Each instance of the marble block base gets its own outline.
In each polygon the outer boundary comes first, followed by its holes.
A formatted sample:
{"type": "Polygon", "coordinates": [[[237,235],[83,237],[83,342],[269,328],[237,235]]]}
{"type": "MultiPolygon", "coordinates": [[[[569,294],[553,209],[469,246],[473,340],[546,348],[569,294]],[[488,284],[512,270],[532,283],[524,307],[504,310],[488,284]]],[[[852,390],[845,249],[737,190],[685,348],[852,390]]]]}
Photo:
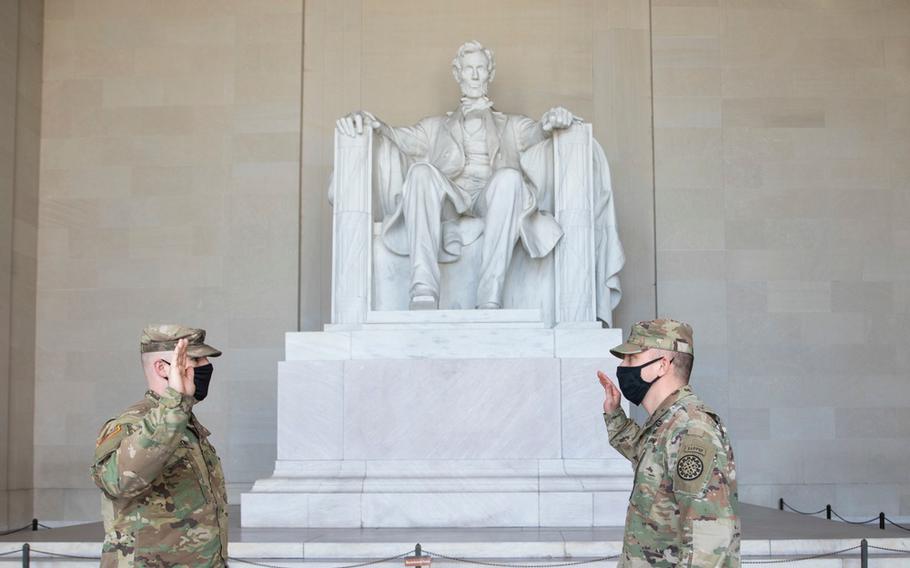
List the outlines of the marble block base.
{"type": "Polygon", "coordinates": [[[591,328],[549,329],[523,325],[528,314],[497,315],[512,327],[499,328],[491,321],[468,328],[452,324],[451,317],[440,313],[440,325],[419,321],[420,330],[384,328],[287,334],[287,360],[279,364],[278,397],[278,460],[272,477],[260,480],[242,498],[242,525],[246,527],[479,527],[622,526],[632,481],[632,465],[610,447],[602,418],[603,391],[594,373],[600,368],[612,374],[618,361],[607,351],[622,341],[620,330],[591,328]]]}

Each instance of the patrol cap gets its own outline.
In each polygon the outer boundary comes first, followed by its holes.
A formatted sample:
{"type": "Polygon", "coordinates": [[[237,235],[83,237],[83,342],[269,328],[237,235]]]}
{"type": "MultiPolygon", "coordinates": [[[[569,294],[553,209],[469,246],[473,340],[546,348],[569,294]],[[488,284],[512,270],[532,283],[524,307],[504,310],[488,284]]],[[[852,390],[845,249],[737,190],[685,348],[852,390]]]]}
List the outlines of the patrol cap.
{"type": "Polygon", "coordinates": [[[188,343],[187,350],[187,355],[194,358],[209,357],[219,357],[222,352],[204,343],[206,333],[204,329],[192,328],[177,324],[148,325],[143,331],[140,341],[140,349],[142,353],[166,351],[172,351],[180,339],[187,339],[188,343]]]}
{"type": "Polygon", "coordinates": [[[610,350],[614,356],[621,358],[625,355],[637,354],[649,348],[653,348],[689,354],[694,356],[693,330],[689,324],[670,319],[657,319],[635,323],[632,327],[628,340],[620,345],[610,350]]]}

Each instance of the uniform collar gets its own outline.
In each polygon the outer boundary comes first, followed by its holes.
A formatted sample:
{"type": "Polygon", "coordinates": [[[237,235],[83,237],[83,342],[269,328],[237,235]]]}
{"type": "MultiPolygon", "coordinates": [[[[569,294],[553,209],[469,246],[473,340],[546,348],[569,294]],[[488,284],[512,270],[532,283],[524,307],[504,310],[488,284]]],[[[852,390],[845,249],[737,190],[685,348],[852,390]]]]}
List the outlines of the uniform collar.
{"type": "Polygon", "coordinates": [[[645,425],[644,429],[650,428],[663,422],[664,417],[676,404],[685,399],[696,396],[689,385],[685,385],[671,394],[663,401],[649,418],[645,425]]]}

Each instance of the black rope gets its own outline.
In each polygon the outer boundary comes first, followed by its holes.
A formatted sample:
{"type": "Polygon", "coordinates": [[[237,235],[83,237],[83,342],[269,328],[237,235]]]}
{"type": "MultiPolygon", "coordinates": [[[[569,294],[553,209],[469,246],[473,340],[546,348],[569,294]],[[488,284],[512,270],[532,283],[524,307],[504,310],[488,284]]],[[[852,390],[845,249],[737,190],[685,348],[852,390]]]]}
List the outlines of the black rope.
{"type": "Polygon", "coordinates": [[[0,532],[0,537],[10,535],[27,530],[31,530],[33,524],[29,523],[29,524],[22,527],[16,529],[12,529],[4,532],[0,532]]]}
{"type": "MultiPolygon", "coordinates": [[[[853,525],[866,525],[880,521],[882,516],[878,516],[865,521],[851,521],[843,517],[831,508],[831,514],[841,521],[853,525]]],[[[808,516],[813,516],[828,512],[828,506],[815,512],[807,512],[796,509],[781,499],[780,501],[783,507],[795,513],[808,516]]],[[[887,517],[883,517],[886,522],[899,529],[910,532],[910,527],[902,525],[894,521],[887,517]]]]}
{"type": "Polygon", "coordinates": [[[907,527],[897,523],[893,521],[889,518],[885,517],[886,522],[899,529],[910,532],[910,527],[907,527]]]}
{"type": "Polygon", "coordinates": [[[818,511],[814,512],[804,512],[796,509],[791,506],[785,502],[783,502],[784,507],[795,513],[808,516],[818,515],[818,514],[826,512],[828,508],[824,508],[818,511]]]}
{"type": "Polygon", "coordinates": [[[578,561],[549,564],[514,564],[465,559],[465,558],[452,557],[437,553],[424,549],[424,553],[430,556],[457,562],[502,568],[555,568],[588,564],[610,560],[618,558],[620,554],[610,556],[578,561]]]}
{"type": "Polygon", "coordinates": [[[102,558],[99,556],[86,556],[74,555],[59,553],[44,551],[32,548],[31,548],[30,552],[33,554],[41,554],[52,557],[72,559],[81,560],[99,560],[102,558]]]}
{"type": "Polygon", "coordinates": [[[832,510],[832,515],[836,517],[840,520],[846,523],[853,525],[866,525],[875,522],[879,522],[879,517],[877,516],[873,518],[866,521],[851,521],[843,517],[836,512],[832,510]]]}
{"type": "Polygon", "coordinates": [[[901,554],[910,554],[910,550],[898,549],[868,545],[867,545],[869,549],[873,549],[890,552],[901,554]]]}
{"type": "Polygon", "coordinates": [[[742,564],[756,565],[775,564],[794,563],[823,558],[833,557],[860,549],[862,545],[858,545],[853,547],[840,550],[833,552],[808,556],[795,558],[757,561],[748,561],[742,560],[742,564]]]}
{"type": "Polygon", "coordinates": [[[0,557],[6,556],[18,553],[20,553],[23,551],[20,549],[14,549],[6,552],[0,553],[0,557]]]}
{"type": "MultiPolygon", "coordinates": [[[[413,550],[398,555],[386,558],[374,560],[356,564],[337,566],[331,568],[358,568],[388,562],[406,557],[412,554],[413,550]]],[[[264,568],[284,568],[284,567],[257,562],[249,559],[234,557],[229,557],[230,560],[264,568]]],[[[290,561],[305,562],[303,558],[289,558],[273,558],[273,560],[290,561]]]]}
{"type": "MultiPolygon", "coordinates": [[[[232,557],[228,557],[230,561],[239,562],[241,563],[264,568],[284,568],[284,567],[262,563],[255,562],[250,560],[232,557]]],[[[285,559],[278,559],[282,560],[295,561],[302,562],[302,559],[294,558],[289,558],[285,559]]]]}

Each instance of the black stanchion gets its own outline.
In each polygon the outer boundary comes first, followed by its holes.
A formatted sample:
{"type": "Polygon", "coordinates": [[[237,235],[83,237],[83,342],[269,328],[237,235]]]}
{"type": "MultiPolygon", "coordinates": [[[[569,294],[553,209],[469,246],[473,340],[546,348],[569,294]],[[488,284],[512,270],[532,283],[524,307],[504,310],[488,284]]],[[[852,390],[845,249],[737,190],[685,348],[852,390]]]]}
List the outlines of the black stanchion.
{"type": "Polygon", "coordinates": [[[32,520],[31,526],[31,530],[34,531],[38,531],[39,529],[39,524],[38,519],[34,518],[32,520]]]}
{"type": "Polygon", "coordinates": [[[24,543],[22,549],[22,564],[23,568],[29,568],[30,564],[30,546],[28,543],[24,543]]]}
{"type": "Polygon", "coordinates": [[[868,568],[868,543],[866,539],[861,539],[861,568],[868,568]]]}
{"type": "Polygon", "coordinates": [[[832,518],[832,507],[829,503],[827,506],[826,504],[826,516],[827,520],[831,520],[832,518]]]}
{"type": "Polygon", "coordinates": [[[885,530],[885,514],[884,512],[880,512],[879,517],[879,527],[881,530],[885,530]]]}
{"type": "Polygon", "coordinates": [[[781,498],[779,500],[779,510],[782,511],[784,510],[784,500],[785,499],[781,498]]]}

